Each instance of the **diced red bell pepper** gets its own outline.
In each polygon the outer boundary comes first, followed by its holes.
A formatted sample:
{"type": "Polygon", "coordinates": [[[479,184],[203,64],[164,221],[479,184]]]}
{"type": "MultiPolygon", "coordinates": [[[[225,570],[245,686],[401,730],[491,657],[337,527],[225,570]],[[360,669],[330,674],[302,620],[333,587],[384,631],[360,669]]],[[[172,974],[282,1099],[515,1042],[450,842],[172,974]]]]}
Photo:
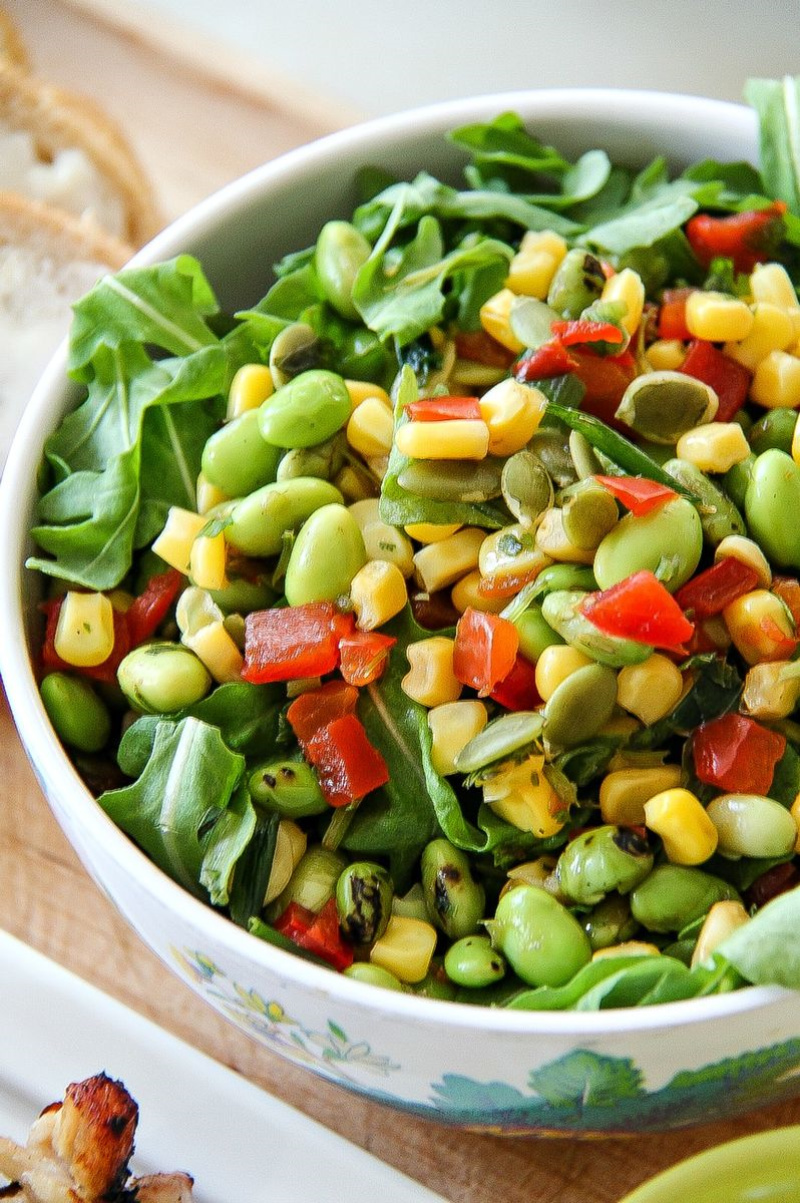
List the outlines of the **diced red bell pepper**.
{"type": "Polygon", "coordinates": [[[339,639],[353,624],[344,622],[343,618],[330,602],[315,602],[304,605],[255,611],[247,615],[245,622],[245,650],[242,678],[252,683],[265,683],[325,675],[337,667],[339,656],[339,639]]]}
{"type": "Polygon", "coordinates": [[[690,294],[697,290],[690,288],[684,288],[664,291],[658,312],[657,323],[657,332],[660,339],[686,341],[692,337],[686,322],[686,303],[690,294]]]}
{"type": "Polygon", "coordinates": [[[181,588],[184,578],[175,568],[150,577],[143,592],[135,598],[126,612],[126,618],[129,634],[130,646],[135,647],[152,637],[167,615],[181,588]]]}
{"type": "Polygon", "coordinates": [[[653,573],[642,569],[604,591],[589,594],[580,605],[580,612],[601,631],[607,634],[662,648],[673,648],[682,644],[693,636],[694,626],[686,617],[675,599],[653,573]]]}
{"type": "Polygon", "coordinates": [[[775,768],[785,751],[786,741],[784,736],[763,726],[751,718],[737,713],[729,713],[700,726],[693,736],[693,755],[697,777],[704,783],[728,792],[767,795],[772,784],[775,768]]]}
{"type": "Polygon", "coordinates": [[[536,349],[528,352],[519,359],[514,368],[514,376],[519,381],[529,383],[566,374],[576,369],[577,362],[567,351],[559,339],[554,338],[536,349]]]}
{"type": "Polygon", "coordinates": [[[314,954],[340,972],[351,965],[354,959],[353,949],[345,942],[339,925],[335,899],[330,899],[317,914],[293,901],[273,924],[276,930],[300,947],[314,954]]]}
{"type": "Polygon", "coordinates": [[[42,671],[46,673],[56,671],[75,673],[103,683],[116,683],[119,664],[131,648],[126,614],[118,609],[113,610],[113,622],[114,640],[112,652],[102,663],[94,666],[75,666],[63,660],[55,650],[55,638],[63,597],[42,603],[40,608],[46,614],[46,627],[41,656],[42,671]]]}
{"type": "Polygon", "coordinates": [[[707,618],[721,613],[728,604],[756,588],[759,579],[756,570],[733,556],[726,556],[718,562],[696,575],[676,592],[675,599],[681,608],[692,613],[695,619],[707,618]]]}
{"type": "Polygon", "coordinates": [[[531,710],[540,705],[542,700],[536,687],[534,664],[518,653],[513,665],[506,677],[495,686],[490,695],[491,699],[510,711],[531,710]]]}
{"type": "Polygon", "coordinates": [[[527,584],[535,580],[541,570],[540,567],[523,572],[499,574],[482,577],[478,584],[478,594],[482,597],[489,599],[502,599],[514,596],[527,584]]]}
{"type": "Polygon", "coordinates": [[[629,435],[630,428],[616,419],[616,411],[628,386],[638,373],[635,357],[629,349],[613,356],[600,356],[588,349],[571,348],[571,354],[575,361],[573,373],[584,385],[585,392],[581,405],[583,410],[599,418],[612,428],[629,435]]]}
{"type": "Polygon", "coordinates": [[[335,719],[317,730],[305,747],[306,756],[317,772],[322,791],[328,802],[335,807],[350,805],[389,780],[388,768],[382,755],[369,741],[365,728],[355,714],[350,713],[335,719]]]}
{"type": "Polygon", "coordinates": [[[598,342],[621,344],[625,341],[625,335],[621,328],[613,323],[609,322],[579,319],[567,321],[554,321],[551,326],[553,334],[557,336],[563,346],[582,345],[598,342]]]}
{"type": "Polygon", "coordinates": [[[280,915],[274,921],[272,925],[278,932],[298,944],[298,938],[307,932],[316,916],[314,912],[295,901],[291,901],[280,915]]]}
{"type": "Polygon", "coordinates": [[[796,627],[800,630],[800,581],[794,578],[777,576],[772,578],[771,591],[782,600],[790,612],[796,627]]]}
{"type": "Polygon", "coordinates": [[[717,394],[719,405],[715,417],[715,421],[730,422],[746,401],[752,377],[748,369],[706,340],[695,339],[691,343],[679,371],[689,375],[709,385],[717,394]]]}
{"type": "Polygon", "coordinates": [[[335,719],[355,712],[358,700],[358,689],[338,678],[325,683],[318,688],[306,691],[293,700],[286,712],[287,720],[300,744],[304,746],[319,729],[335,719]]]}
{"type": "Polygon", "coordinates": [[[508,369],[514,361],[515,355],[485,331],[461,331],[456,333],[454,338],[456,353],[459,358],[493,367],[508,369]]]}
{"type": "Polygon", "coordinates": [[[487,696],[506,678],[514,666],[519,644],[518,631],[512,622],[497,615],[471,608],[466,609],[457,624],[453,659],[453,670],[456,677],[461,683],[477,690],[480,696],[487,696]]]}
{"type": "Polygon", "coordinates": [[[340,671],[344,680],[352,686],[365,686],[379,679],[385,670],[390,650],[397,642],[396,638],[374,631],[365,632],[357,630],[341,639],[340,644],[340,671]]]}
{"type": "Polygon", "coordinates": [[[618,501],[635,516],[643,516],[677,496],[676,492],[667,486],[643,477],[615,476],[596,475],[595,479],[614,495],[618,501]]]}
{"type": "Polygon", "coordinates": [[[478,399],[471,396],[441,396],[425,398],[411,403],[406,406],[406,410],[413,421],[434,422],[457,419],[478,420],[482,417],[478,399]]]}
{"type": "Polygon", "coordinates": [[[775,201],[769,206],[760,210],[754,210],[717,217],[706,214],[698,214],[689,220],[685,228],[686,236],[695,255],[702,266],[708,267],[715,257],[731,258],[736,272],[750,272],[757,263],[764,262],[776,251],[785,233],[783,215],[788,207],[781,201],[775,201]]]}

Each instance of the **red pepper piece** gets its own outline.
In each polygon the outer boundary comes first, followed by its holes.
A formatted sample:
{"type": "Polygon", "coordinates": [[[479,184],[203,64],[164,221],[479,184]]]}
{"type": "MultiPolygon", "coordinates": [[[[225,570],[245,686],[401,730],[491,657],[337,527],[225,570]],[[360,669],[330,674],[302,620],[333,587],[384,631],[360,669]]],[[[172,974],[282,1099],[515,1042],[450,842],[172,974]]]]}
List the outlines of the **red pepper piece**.
{"type": "Polygon", "coordinates": [[[143,592],[135,598],[126,612],[126,618],[129,632],[130,646],[135,647],[152,637],[165,618],[177,596],[184,579],[180,572],[174,569],[150,577],[143,592]]]}
{"type": "Polygon", "coordinates": [[[682,365],[679,370],[709,385],[716,392],[720,405],[715,415],[715,421],[729,422],[746,402],[752,375],[746,367],[730,357],[706,340],[694,339],[690,345],[682,365]]]}
{"type": "Polygon", "coordinates": [[[317,914],[295,902],[291,903],[273,924],[276,930],[300,947],[314,954],[340,972],[353,963],[354,955],[353,950],[344,940],[339,926],[335,900],[331,898],[317,914]]]}
{"type": "Polygon", "coordinates": [[[567,321],[556,321],[551,324],[552,333],[559,338],[563,346],[580,345],[595,342],[603,342],[615,344],[622,344],[625,340],[625,334],[618,326],[611,322],[595,321],[579,319],[567,321]]]}
{"type": "Polygon", "coordinates": [[[514,666],[518,650],[519,638],[517,630],[513,623],[497,615],[481,611],[470,607],[465,610],[458,623],[456,630],[453,663],[454,674],[461,683],[477,690],[480,696],[488,695],[506,678],[514,666]]]}
{"type": "Polygon", "coordinates": [[[309,761],[317,770],[321,789],[327,800],[334,807],[350,805],[389,780],[388,768],[382,754],[370,743],[365,729],[359,719],[352,713],[338,718],[319,728],[308,742],[305,751],[309,761]]]}
{"type": "Polygon", "coordinates": [[[789,610],[796,627],[800,630],[800,581],[794,578],[777,576],[772,578],[771,591],[781,599],[789,610]]]}
{"type": "Polygon", "coordinates": [[[582,409],[599,418],[614,429],[630,436],[630,428],[616,419],[616,411],[628,386],[637,375],[637,367],[634,355],[628,349],[615,356],[600,356],[588,349],[571,348],[571,354],[575,361],[573,373],[584,385],[585,392],[581,405],[582,409]]]}
{"type": "Polygon", "coordinates": [[[784,213],[787,207],[783,201],[775,201],[764,209],[737,213],[721,217],[699,214],[690,219],[685,228],[686,236],[697,259],[705,267],[709,267],[714,258],[723,257],[731,259],[737,272],[750,272],[757,263],[764,262],[775,252],[785,233],[784,213]]]}
{"type": "Polygon", "coordinates": [[[717,563],[701,572],[681,587],[675,594],[675,599],[683,610],[692,612],[696,620],[720,614],[728,604],[744,594],[752,591],[758,584],[758,574],[752,567],[732,556],[726,556],[717,563]]]}
{"type": "Polygon", "coordinates": [[[796,887],[800,882],[800,873],[793,862],[785,862],[771,868],[757,878],[746,892],[744,896],[747,906],[759,909],[775,897],[796,887]]]}
{"type": "Polygon", "coordinates": [[[417,421],[432,422],[459,419],[480,420],[482,416],[478,399],[470,396],[442,396],[425,398],[407,405],[406,409],[412,420],[417,421]]]}
{"type": "Polygon", "coordinates": [[[651,571],[643,570],[635,573],[607,589],[587,596],[579,608],[581,613],[600,630],[607,634],[663,648],[674,648],[692,637],[695,627],[685,616],[677,602],[651,571]]]}
{"type": "Polygon", "coordinates": [[[340,640],[340,671],[344,680],[352,686],[362,687],[379,679],[386,667],[390,650],[397,642],[396,638],[374,631],[365,632],[355,631],[340,640]]]}
{"type": "Polygon", "coordinates": [[[574,371],[578,363],[566,350],[558,338],[551,340],[520,358],[514,368],[515,378],[522,382],[529,383],[562,375],[574,371]]]}
{"type": "Polygon", "coordinates": [[[478,584],[478,593],[481,597],[497,599],[502,599],[514,596],[527,584],[535,580],[542,568],[537,568],[528,571],[513,574],[509,573],[482,577],[478,584]]]}
{"type": "Polygon", "coordinates": [[[278,932],[298,944],[298,938],[307,932],[314,920],[315,916],[314,912],[293,900],[275,920],[272,925],[278,932]]]}
{"type": "Polygon", "coordinates": [[[40,608],[46,614],[46,627],[42,650],[42,668],[45,673],[55,671],[75,673],[103,683],[116,683],[119,664],[131,648],[126,613],[113,609],[113,620],[114,640],[112,652],[101,664],[93,666],[75,666],[63,660],[55,650],[55,637],[63,599],[59,598],[43,603],[40,608]]]}
{"type": "Polygon", "coordinates": [[[325,675],[337,667],[339,640],[343,633],[341,616],[330,602],[317,602],[299,606],[257,611],[247,615],[245,622],[245,651],[242,678],[253,683],[264,683],[325,675]]]}
{"type": "Polygon", "coordinates": [[[660,339],[686,341],[690,339],[691,335],[686,322],[686,302],[689,296],[695,289],[689,288],[664,290],[661,304],[658,311],[657,324],[657,334],[660,339]]]}
{"type": "Polygon", "coordinates": [[[352,685],[338,678],[322,684],[319,688],[307,691],[296,698],[287,709],[286,717],[299,743],[304,746],[320,728],[336,719],[355,712],[358,700],[358,690],[352,685]]]}
{"type": "Polygon", "coordinates": [[[515,355],[485,331],[463,331],[456,333],[454,340],[457,356],[462,359],[480,363],[489,366],[508,369],[514,361],[515,355]]]}
{"type": "Polygon", "coordinates": [[[595,479],[609,491],[635,516],[642,516],[677,496],[676,492],[669,487],[642,477],[615,476],[596,475],[595,479]]]}
{"type": "Polygon", "coordinates": [[[729,713],[700,726],[693,737],[693,752],[696,774],[702,782],[728,792],[766,795],[771,787],[776,765],[785,751],[786,741],[784,736],[763,726],[747,716],[736,713],[729,713]]]}
{"type": "Polygon", "coordinates": [[[535,666],[521,654],[517,654],[513,665],[506,677],[495,686],[490,695],[491,699],[510,711],[530,710],[540,705],[542,701],[535,684],[535,666]]]}

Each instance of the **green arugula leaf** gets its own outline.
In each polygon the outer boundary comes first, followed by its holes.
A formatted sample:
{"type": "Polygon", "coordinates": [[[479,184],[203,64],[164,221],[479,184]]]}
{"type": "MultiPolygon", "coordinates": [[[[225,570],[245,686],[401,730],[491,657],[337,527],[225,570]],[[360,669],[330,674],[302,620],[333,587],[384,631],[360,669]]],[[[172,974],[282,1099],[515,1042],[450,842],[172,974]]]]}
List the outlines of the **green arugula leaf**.
{"type": "Polygon", "coordinates": [[[800,77],[786,76],[776,80],[755,78],[747,81],[744,92],[746,101],[755,109],[759,124],[759,148],[761,173],[767,193],[772,197],[785,201],[792,213],[800,216],[800,77]]]}
{"type": "Polygon", "coordinates": [[[738,928],[717,947],[714,954],[733,965],[747,981],[753,984],[776,984],[800,990],[800,943],[796,937],[800,924],[800,887],[777,896],[755,914],[749,922],[738,928]]]}

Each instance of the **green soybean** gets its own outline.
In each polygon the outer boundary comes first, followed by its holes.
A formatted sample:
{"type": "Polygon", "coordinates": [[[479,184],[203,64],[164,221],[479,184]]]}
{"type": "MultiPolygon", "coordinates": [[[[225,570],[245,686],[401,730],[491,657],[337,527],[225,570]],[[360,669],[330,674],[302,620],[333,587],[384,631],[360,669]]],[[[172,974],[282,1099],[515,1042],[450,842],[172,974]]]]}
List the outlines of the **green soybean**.
{"type": "Polygon", "coordinates": [[[519,650],[522,655],[532,662],[536,661],[546,647],[564,643],[563,639],[544,619],[541,606],[533,601],[521,615],[513,620],[519,636],[519,650]]]}
{"type": "Polygon", "coordinates": [[[396,362],[388,349],[373,332],[362,327],[357,327],[346,333],[338,349],[337,366],[343,377],[381,384],[388,384],[387,377],[391,380],[392,368],[396,369],[396,362]]]}
{"type": "Polygon", "coordinates": [[[788,856],[794,848],[797,841],[797,826],[790,812],[777,801],[761,795],[727,794],[713,799],[707,806],[707,813],[718,832],[719,840],[718,849],[721,854],[732,857],[770,858],[788,856]]]}
{"type": "Polygon", "coordinates": [[[111,731],[111,722],[108,709],[87,680],[61,672],[53,672],[44,677],[40,685],[40,694],[49,719],[62,742],[80,752],[93,753],[100,751],[107,744],[111,731]]]}
{"type": "Polygon", "coordinates": [[[250,410],[228,422],[207,440],[201,457],[201,469],[207,480],[231,498],[243,497],[259,487],[275,480],[281,455],[280,449],[267,443],[261,436],[258,410],[250,410]]]}
{"type": "Polygon", "coordinates": [[[390,875],[382,866],[369,862],[355,862],[347,867],[341,875],[336,886],[336,902],[340,926],[347,937],[355,944],[363,946],[371,945],[382,936],[385,931],[392,913],[393,885],[390,875]]]}
{"type": "Polygon", "coordinates": [[[291,551],[284,582],[285,594],[288,604],[293,606],[319,601],[333,601],[348,593],[353,578],[367,561],[363,536],[356,520],[343,504],[330,504],[317,509],[302,526],[291,551]]]}
{"type": "Polygon", "coordinates": [[[664,469],[680,484],[691,491],[700,502],[697,508],[704,541],[712,547],[716,547],[725,538],[731,535],[745,535],[747,532],[743,518],[728,494],[695,465],[680,459],[671,459],[664,464],[664,469]]]}
{"type": "Polygon", "coordinates": [[[674,592],[692,576],[699,564],[703,545],[703,529],[696,507],[685,498],[678,497],[642,516],[627,513],[601,542],[595,555],[593,569],[599,588],[606,589],[638,571],[648,570],[656,574],[670,592],[674,592]]]}
{"type": "Polygon", "coordinates": [[[756,457],[745,498],[745,512],[751,537],[757,541],[768,558],[781,567],[800,568],[800,523],[796,520],[800,511],[800,470],[791,457],[781,450],[771,448],[756,457]]]}
{"type": "Polygon", "coordinates": [[[565,984],[591,959],[591,947],[588,936],[571,912],[546,891],[536,886],[523,884],[513,887],[500,898],[493,919],[486,922],[493,946],[502,953],[520,979],[528,985],[535,986],[545,985],[558,986],[565,984]]]}
{"type": "Polygon", "coordinates": [[[344,975],[357,981],[386,989],[397,991],[403,991],[404,987],[400,980],[392,973],[380,966],[365,962],[355,962],[343,970],[344,975]]]}
{"type": "Polygon", "coordinates": [[[327,301],[342,317],[354,321],[360,320],[360,315],[352,299],[353,286],[359,270],[370,256],[371,246],[362,233],[351,223],[341,220],[331,220],[324,225],[318,236],[315,248],[314,262],[318,278],[327,301]]]}
{"type": "Polygon", "coordinates": [[[330,483],[313,477],[299,478],[266,485],[237,502],[230,513],[231,521],[224,531],[226,541],[247,556],[269,557],[280,554],[285,531],[295,531],[317,510],[326,505],[343,502],[341,492],[330,483]]]}
{"type": "Polygon", "coordinates": [[[424,849],[421,858],[421,878],[429,920],[452,940],[474,933],[484,916],[485,894],[483,887],[473,879],[469,858],[446,839],[442,838],[429,842],[424,849]]]}
{"type": "Polygon", "coordinates": [[[263,403],[258,411],[260,435],[268,443],[281,448],[303,448],[312,446],[331,438],[348,422],[352,409],[350,397],[342,376],[323,369],[312,369],[292,378],[263,403]]]}
{"type": "Polygon", "coordinates": [[[313,326],[304,321],[297,321],[282,330],[275,338],[270,349],[269,367],[275,389],[279,390],[292,379],[308,371],[320,367],[322,345],[313,326]]]}
{"type": "Polygon", "coordinates": [[[309,448],[295,448],[286,452],[280,460],[275,478],[280,481],[304,477],[313,477],[331,481],[345,464],[348,448],[346,438],[341,431],[332,438],[309,448]]]}
{"type": "Polygon", "coordinates": [[[546,595],[542,602],[542,615],[550,627],[557,631],[568,644],[587,655],[600,664],[614,668],[643,662],[652,654],[653,648],[649,645],[604,633],[580,613],[580,605],[587,594],[578,590],[558,590],[546,595]]]}
{"type": "Polygon", "coordinates": [[[663,933],[680,931],[689,924],[705,915],[714,903],[730,899],[741,901],[736,889],[722,879],[697,868],[670,864],[661,864],[656,867],[630,894],[632,917],[648,930],[663,933]]]}
{"type": "Polygon", "coordinates": [[[775,448],[790,454],[797,421],[797,410],[791,409],[779,408],[767,411],[750,429],[748,438],[752,451],[757,455],[771,448],[775,448]]]}
{"type": "Polygon", "coordinates": [[[180,643],[166,642],[153,642],[134,649],[120,663],[117,674],[120,687],[132,706],[144,713],[155,714],[172,714],[194,704],[206,696],[212,684],[212,678],[202,661],[188,648],[180,643]]]}
{"type": "Polygon", "coordinates": [[[628,894],[648,876],[653,866],[653,854],[646,840],[631,828],[606,825],[583,832],[568,844],[560,856],[556,871],[558,884],[565,897],[576,904],[594,906],[610,893],[628,894]]]}
{"type": "Polygon", "coordinates": [[[282,759],[269,761],[254,768],[248,780],[248,786],[252,799],[260,806],[288,818],[299,818],[324,813],[330,808],[324,796],[313,768],[303,760],[282,759]]]}
{"type": "Polygon", "coordinates": [[[745,459],[734,465],[722,476],[721,483],[723,490],[740,512],[744,512],[746,495],[756,460],[755,454],[751,453],[745,459]]]}
{"type": "Polygon", "coordinates": [[[601,296],[605,283],[605,276],[602,265],[598,258],[589,252],[575,247],[567,253],[555,273],[548,292],[547,304],[563,318],[576,319],[580,317],[583,311],[601,296]]]}
{"type": "Polygon", "coordinates": [[[610,892],[583,918],[583,925],[594,951],[629,940],[637,931],[638,925],[631,915],[630,904],[627,898],[616,892],[610,892]]]}
{"type": "Polygon", "coordinates": [[[449,979],[457,985],[468,988],[483,988],[501,980],[505,975],[507,967],[504,959],[500,953],[493,948],[489,936],[471,935],[462,938],[451,945],[444,956],[444,968],[449,979]]]}

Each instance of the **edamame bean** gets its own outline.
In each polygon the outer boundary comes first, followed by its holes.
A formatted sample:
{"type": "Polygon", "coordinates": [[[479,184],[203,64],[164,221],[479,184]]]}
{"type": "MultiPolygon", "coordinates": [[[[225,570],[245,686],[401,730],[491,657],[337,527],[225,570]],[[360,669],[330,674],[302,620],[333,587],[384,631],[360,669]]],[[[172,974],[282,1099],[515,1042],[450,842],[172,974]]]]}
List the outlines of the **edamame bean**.
{"type": "Polygon", "coordinates": [[[611,717],[617,699],[617,675],[611,668],[598,663],[584,666],[566,677],[550,696],[544,710],[544,725],[543,734],[551,746],[565,748],[575,746],[592,738],[611,717]]]}
{"type": "Polygon", "coordinates": [[[292,901],[317,914],[329,900],[335,896],[336,885],[341,874],[347,866],[347,860],[341,853],[316,845],[307,849],[294,869],[287,885],[273,905],[275,914],[281,914],[292,901]]]}
{"type": "Polygon", "coordinates": [[[571,590],[579,590],[585,592],[590,592],[597,589],[597,584],[592,567],[567,564],[554,564],[543,570],[535,580],[535,592],[537,597],[542,597],[551,592],[571,590]]]}
{"type": "Polygon", "coordinates": [[[746,492],[749,485],[756,460],[756,455],[751,453],[747,458],[732,466],[721,478],[722,487],[727,495],[740,512],[744,512],[746,492]]]}
{"type": "Polygon", "coordinates": [[[502,953],[521,980],[531,986],[562,986],[591,959],[591,946],[587,935],[570,911],[545,890],[533,885],[521,884],[507,891],[499,900],[494,918],[486,922],[493,946],[502,953]]]}
{"type": "Polygon", "coordinates": [[[331,438],[347,423],[352,410],[350,397],[342,377],[323,369],[312,369],[292,378],[268,398],[257,411],[261,436],[268,443],[281,448],[303,448],[315,445],[331,438]]]}
{"type": "Polygon", "coordinates": [[[791,409],[779,408],[767,411],[752,427],[748,435],[748,440],[754,454],[758,455],[773,447],[790,454],[797,421],[797,410],[791,409]]]}
{"type": "Polygon", "coordinates": [[[792,852],[798,837],[797,825],[789,810],[773,799],[761,795],[725,794],[713,799],[706,808],[707,813],[717,831],[719,838],[718,850],[724,855],[731,857],[769,858],[787,856],[792,852]]]}
{"type": "Polygon", "coordinates": [[[484,502],[500,496],[502,472],[505,460],[488,456],[480,461],[461,461],[410,460],[398,475],[398,483],[401,488],[422,498],[432,500],[459,500],[467,502],[484,502]]]}
{"type": "Polygon", "coordinates": [[[214,602],[224,614],[246,614],[255,610],[266,609],[272,605],[277,596],[266,575],[256,572],[252,576],[240,575],[235,566],[228,565],[228,583],[222,589],[209,591],[214,602]]]}
{"type": "Polygon", "coordinates": [[[609,947],[631,939],[638,927],[636,921],[632,918],[628,899],[615,892],[611,892],[605,897],[585,916],[583,923],[593,950],[609,947]]]}
{"type": "Polygon", "coordinates": [[[355,862],[347,867],[341,875],[336,885],[336,900],[340,926],[345,934],[353,943],[363,946],[372,945],[385,931],[392,913],[392,902],[394,893],[392,879],[386,870],[378,864],[367,862],[355,862]]]}
{"type": "Polygon", "coordinates": [[[473,879],[469,858],[446,839],[440,838],[427,844],[421,856],[421,876],[426,906],[430,920],[453,941],[474,932],[484,915],[485,895],[483,887],[473,879]]]}
{"type": "Polygon", "coordinates": [[[631,828],[606,825],[583,832],[568,844],[559,858],[556,873],[559,887],[568,900],[580,905],[594,906],[612,891],[626,895],[647,878],[653,867],[653,854],[646,840],[631,828]]]}
{"type": "Polygon", "coordinates": [[[596,256],[585,250],[574,248],[567,253],[555,273],[548,292],[547,304],[565,319],[578,319],[583,311],[601,296],[605,283],[605,276],[602,265],[596,256]]]}
{"type": "Polygon", "coordinates": [[[201,468],[206,479],[231,498],[243,497],[258,488],[275,480],[281,454],[280,449],[265,442],[260,433],[258,410],[250,410],[228,422],[208,439],[202,453],[201,468]]]}
{"type": "Polygon", "coordinates": [[[557,644],[563,644],[564,640],[544,619],[540,605],[534,601],[519,617],[513,620],[518,632],[519,640],[519,651],[527,659],[535,663],[545,648],[557,644]]]}
{"type": "Polygon", "coordinates": [[[674,479],[692,492],[699,501],[697,509],[704,541],[714,548],[725,538],[732,535],[745,535],[747,531],[742,516],[726,493],[695,465],[680,459],[671,459],[664,464],[664,468],[674,479]]]}
{"type": "Polygon", "coordinates": [[[294,819],[324,813],[330,808],[324,796],[313,768],[303,760],[284,759],[270,761],[255,768],[248,779],[248,787],[253,801],[265,809],[279,813],[283,817],[294,819]]]}
{"type": "Polygon", "coordinates": [[[352,299],[352,289],[358,272],[371,254],[371,245],[361,232],[349,222],[341,220],[331,220],[322,227],[316,242],[314,261],[318,278],[327,301],[342,317],[354,321],[360,320],[360,315],[352,299]]]}
{"type": "Polygon", "coordinates": [[[600,543],[595,556],[593,570],[600,589],[607,589],[639,570],[648,570],[655,573],[670,592],[674,592],[692,576],[700,561],[703,543],[703,528],[696,508],[688,499],[678,497],[642,516],[627,513],[600,543]]]}
{"type": "Polygon", "coordinates": [[[791,457],[781,450],[771,448],[756,457],[745,498],[745,512],[751,537],[757,541],[769,559],[782,567],[800,568],[800,523],[796,518],[800,511],[800,470],[791,457]]]}
{"type": "Polygon", "coordinates": [[[287,451],[280,460],[276,474],[276,480],[281,481],[303,477],[314,477],[329,481],[333,479],[346,463],[347,443],[345,435],[341,432],[330,439],[309,448],[295,448],[287,451]]]}
{"type": "Polygon", "coordinates": [[[266,485],[237,502],[231,512],[231,523],[224,529],[225,540],[243,554],[260,557],[269,557],[280,554],[284,532],[297,530],[314,512],[324,506],[343,501],[341,492],[330,483],[313,477],[300,478],[266,485]]]}
{"type": "Polygon", "coordinates": [[[741,901],[735,888],[720,878],[696,868],[664,863],[658,866],[631,892],[630,899],[632,917],[649,930],[661,933],[680,931],[689,924],[705,915],[715,902],[730,899],[741,901]]]}
{"type": "Polygon", "coordinates": [[[462,938],[451,945],[444,957],[444,967],[449,979],[460,986],[468,988],[481,988],[492,984],[502,979],[506,972],[506,962],[500,953],[493,948],[489,936],[471,935],[462,938]]]}
{"type": "Polygon", "coordinates": [[[581,613],[579,607],[587,594],[578,590],[558,590],[546,595],[542,602],[542,614],[548,625],[558,632],[567,643],[599,663],[613,668],[640,663],[649,658],[653,650],[649,645],[603,633],[581,613]]]}
{"type": "Polygon", "coordinates": [[[175,713],[201,700],[211,688],[212,678],[202,661],[187,647],[180,643],[166,642],[154,642],[137,648],[124,657],[118,668],[117,676],[120,687],[132,706],[146,714],[168,714],[175,713]]]}
{"type": "Polygon", "coordinates": [[[284,584],[286,600],[292,606],[318,601],[333,601],[348,593],[352,580],[367,561],[364,539],[356,520],[343,504],[330,504],[317,509],[305,522],[296,539],[289,558],[284,584]]]}
{"type": "Polygon", "coordinates": [[[344,975],[361,982],[391,990],[404,991],[404,986],[396,976],[382,967],[365,961],[366,962],[355,962],[343,970],[344,975]]]}
{"type": "Polygon", "coordinates": [[[396,371],[396,363],[387,348],[373,332],[362,327],[357,327],[346,333],[339,347],[337,368],[345,378],[367,381],[379,384],[387,384],[387,376],[391,379],[393,365],[396,371]]]}
{"type": "Polygon", "coordinates": [[[53,672],[44,677],[40,685],[40,694],[49,719],[62,742],[80,752],[93,753],[100,751],[107,744],[111,731],[111,723],[109,711],[88,680],[62,672],[53,672]]]}

